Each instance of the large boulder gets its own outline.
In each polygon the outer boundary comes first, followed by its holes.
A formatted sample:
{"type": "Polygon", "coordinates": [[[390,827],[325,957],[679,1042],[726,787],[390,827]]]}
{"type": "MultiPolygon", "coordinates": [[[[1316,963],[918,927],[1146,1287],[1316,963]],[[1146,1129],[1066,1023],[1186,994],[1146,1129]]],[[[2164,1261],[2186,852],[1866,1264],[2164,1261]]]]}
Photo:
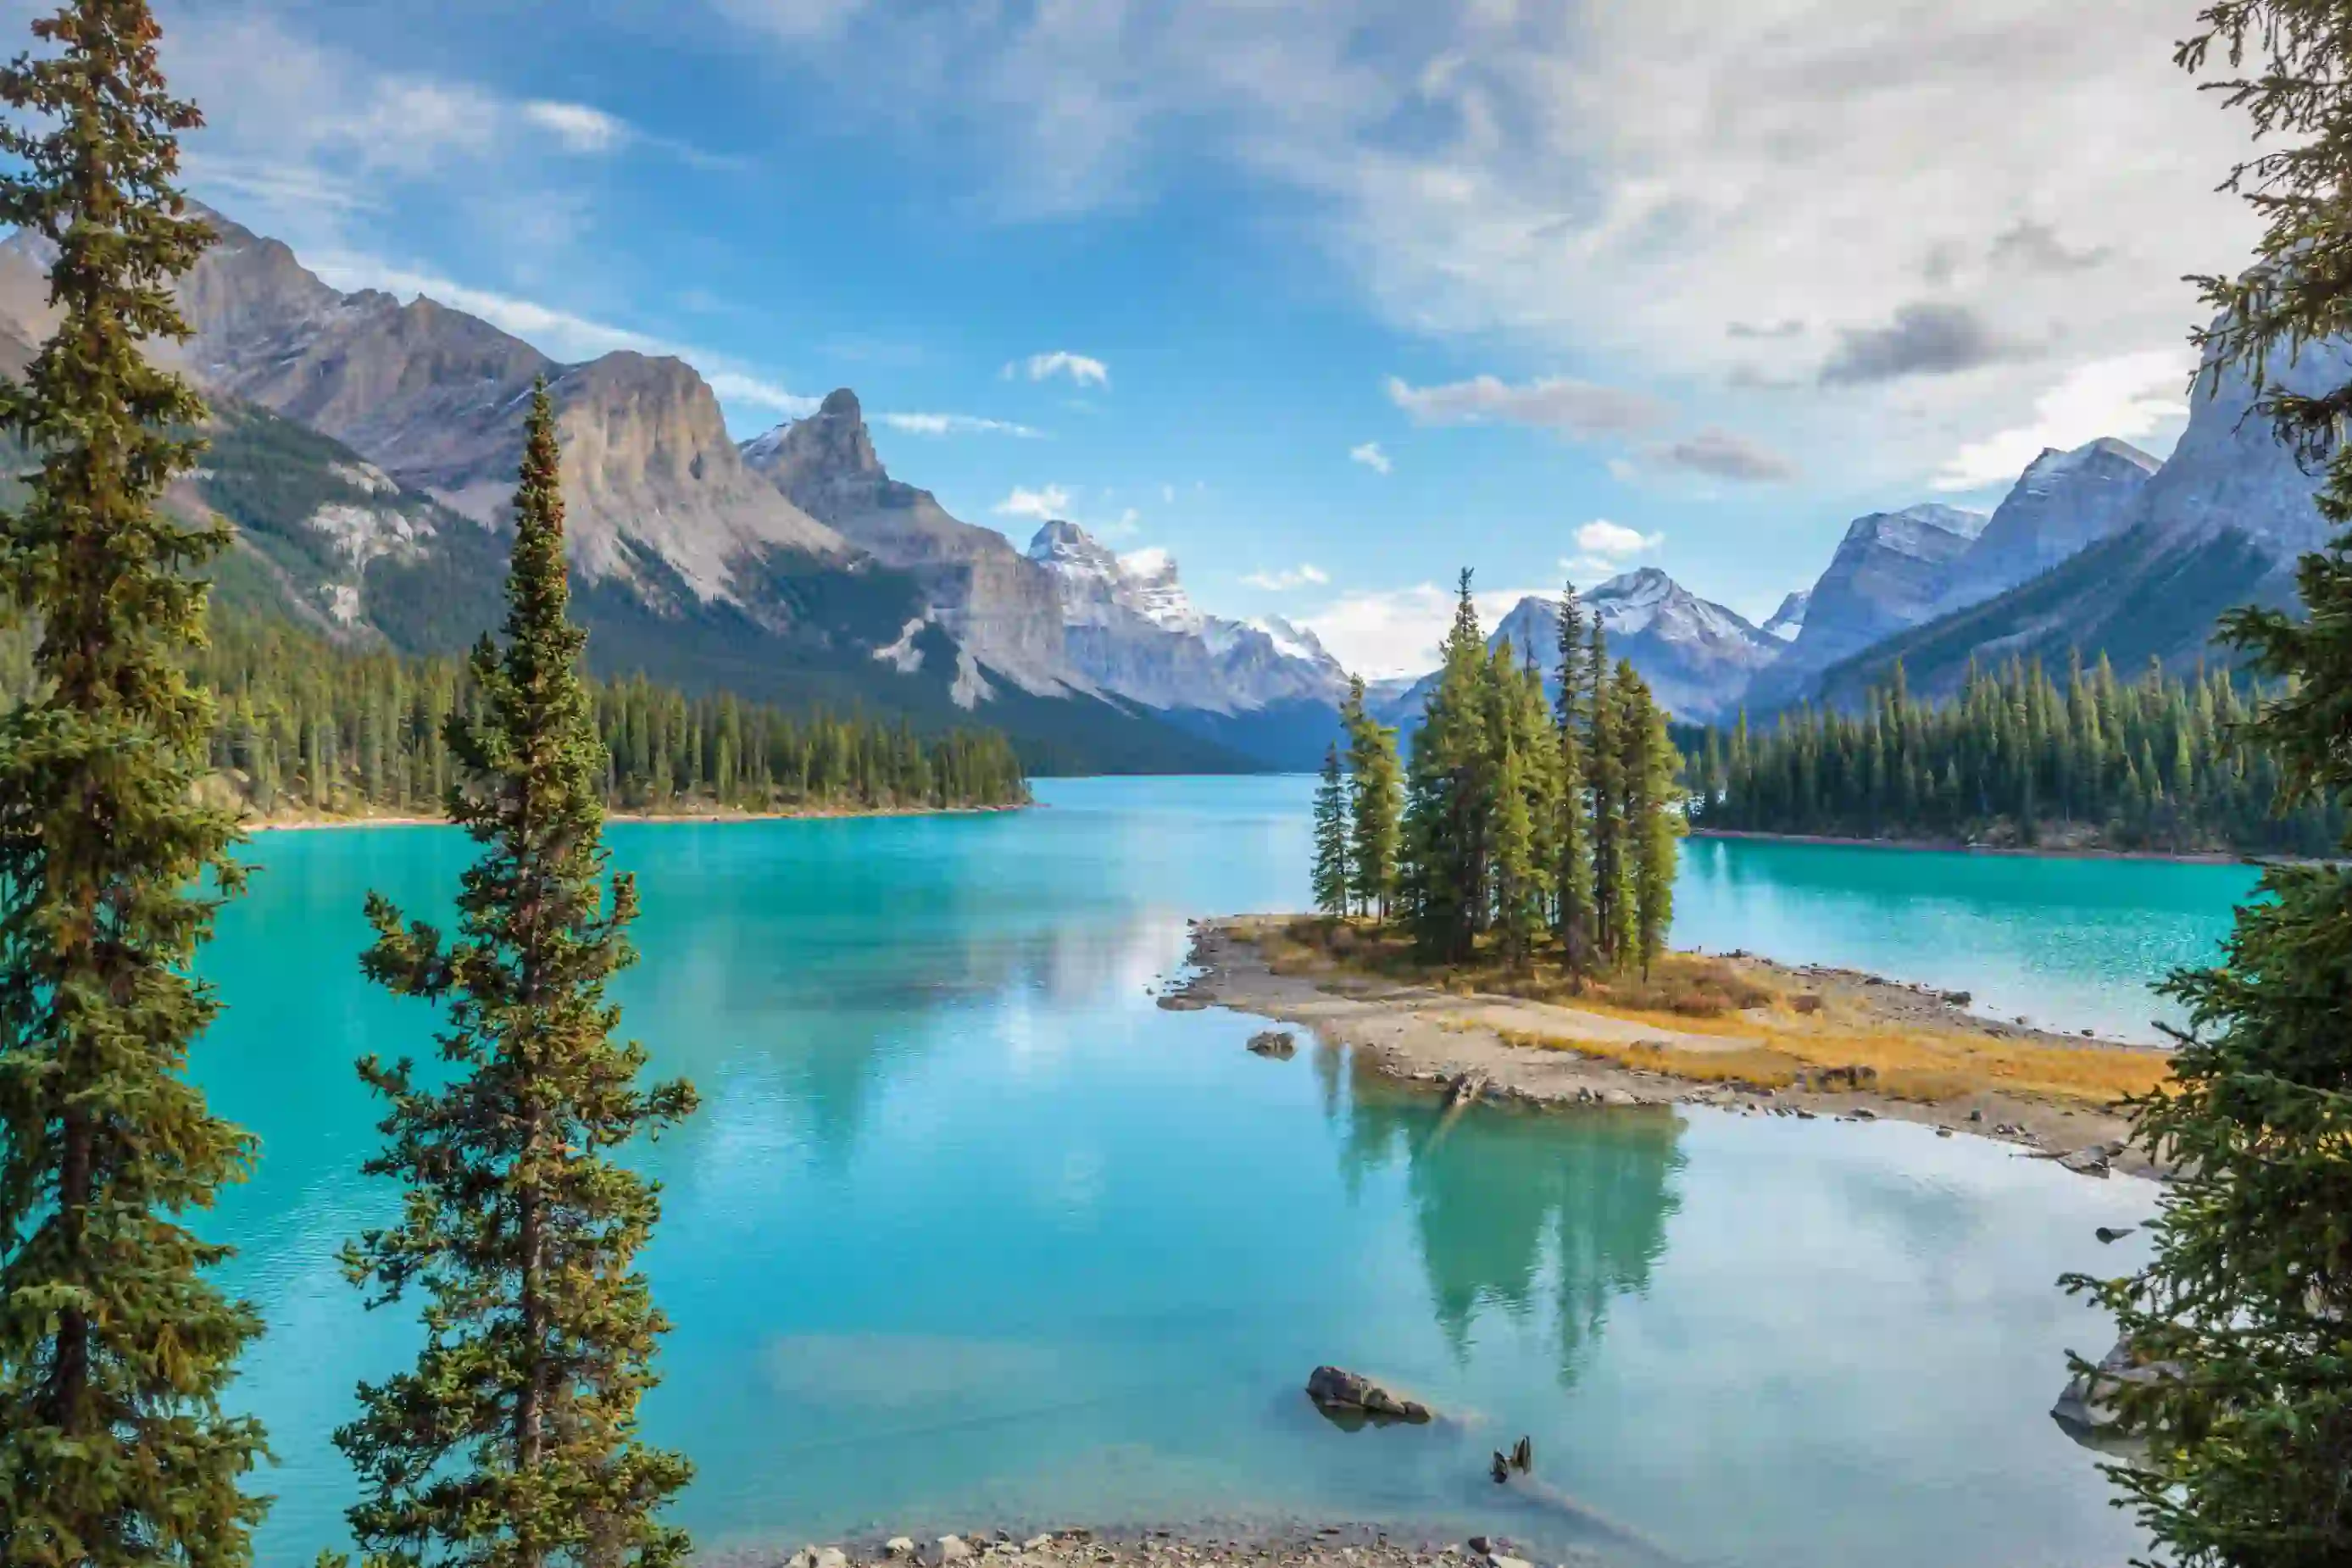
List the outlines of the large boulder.
{"type": "Polygon", "coordinates": [[[1419,1402],[1402,1397],[1361,1374],[1327,1364],[1315,1368],[1307,1384],[1307,1393],[1318,1405],[1327,1411],[1360,1411],[1368,1415],[1423,1424],[1433,1419],[1429,1408],[1419,1402]]]}

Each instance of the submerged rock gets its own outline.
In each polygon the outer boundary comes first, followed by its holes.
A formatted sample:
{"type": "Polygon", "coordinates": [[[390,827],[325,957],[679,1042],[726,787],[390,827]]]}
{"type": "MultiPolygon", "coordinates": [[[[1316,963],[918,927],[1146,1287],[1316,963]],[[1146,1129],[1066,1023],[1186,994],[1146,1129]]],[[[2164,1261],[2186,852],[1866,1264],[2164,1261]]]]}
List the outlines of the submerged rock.
{"type": "Polygon", "coordinates": [[[1178,1012],[1184,1012],[1206,1010],[1211,1005],[1207,1000],[1187,993],[1176,993],[1160,997],[1157,1005],[1160,1009],[1178,1012]]]}
{"type": "Polygon", "coordinates": [[[1253,1053],[1270,1058],[1289,1058],[1296,1053],[1296,1040],[1294,1035],[1286,1031],[1266,1030],[1255,1035],[1247,1041],[1247,1048],[1253,1053]]]}
{"type": "Polygon", "coordinates": [[[1401,1396],[1364,1375],[1328,1364],[1316,1367],[1307,1383],[1306,1391],[1318,1406],[1325,1410],[1360,1411],[1368,1415],[1416,1423],[1430,1422],[1433,1414],[1424,1404],[1401,1396]]]}

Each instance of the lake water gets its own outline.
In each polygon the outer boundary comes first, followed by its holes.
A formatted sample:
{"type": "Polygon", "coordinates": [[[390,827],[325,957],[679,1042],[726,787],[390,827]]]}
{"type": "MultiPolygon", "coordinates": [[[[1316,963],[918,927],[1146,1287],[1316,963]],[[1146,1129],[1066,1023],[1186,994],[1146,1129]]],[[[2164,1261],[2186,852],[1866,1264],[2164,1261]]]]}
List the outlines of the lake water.
{"type": "MultiPolygon", "coordinates": [[[[1297,905],[1306,884],[1307,780],[1051,781],[1045,810],[1006,816],[614,828],[616,858],[641,879],[643,962],[620,988],[630,1030],[702,1089],[703,1111],[644,1157],[666,1183],[667,1216],[647,1264],[674,1324],[646,1425],[700,1467],[677,1513],[709,1549],[969,1525],[1299,1515],[1385,1521],[1434,1539],[1486,1527],[1559,1555],[1781,1568],[1883,1561],[1925,1568],[2119,1562],[2135,1543],[2094,1463],[2047,1420],[2067,1349],[2104,1350],[2103,1324],[2051,1286],[2063,1270],[2127,1266],[2137,1239],[2103,1248],[2092,1228],[2146,1216],[2151,1187],[2075,1178],[1986,1143],[1908,1128],[1668,1113],[1535,1116],[1479,1110],[1454,1121],[1318,1047],[1280,1063],[1244,1053],[1245,1018],[1156,1010],[1147,987],[1181,963],[1188,915],[1297,905]],[[1318,1416],[1298,1389],[1323,1360],[1381,1374],[1459,1418],[1430,1426],[1343,1431],[1318,1416]],[[1607,1523],[1518,1502],[1485,1479],[1486,1454],[1531,1435],[1541,1478],[1607,1523]]],[[[350,1068],[363,1052],[429,1054],[426,1010],[375,994],[357,975],[368,888],[424,910],[446,900],[471,846],[446,829],[266,835],[250,850],[264,868],[204,959],[230,1008],[197,1058],[216,1106],[264,1137],[260,1173],[225,1200],[216,1226],[241,1248],[231,1277],[269,1321],[239,1390],[277,1448],[264,1562],[294,1565],[337,1541],[352,1485],[328,1436],[352,1412],[351,1385],[402,1364],[415,1344],[407,1311],[365,1313],[332,1262],[342,1240],[389,1213],[390,1194],[356,1177],[377,1112],[350,1068]]],[[[2122,1027],[2148,973],[2209,950],[2246,877],[2209,868],[2001,860],[1727,844],[1691,847],[1685,939],[1856,963],[2005,997],[2040,1016],[2122,1027]]]]}

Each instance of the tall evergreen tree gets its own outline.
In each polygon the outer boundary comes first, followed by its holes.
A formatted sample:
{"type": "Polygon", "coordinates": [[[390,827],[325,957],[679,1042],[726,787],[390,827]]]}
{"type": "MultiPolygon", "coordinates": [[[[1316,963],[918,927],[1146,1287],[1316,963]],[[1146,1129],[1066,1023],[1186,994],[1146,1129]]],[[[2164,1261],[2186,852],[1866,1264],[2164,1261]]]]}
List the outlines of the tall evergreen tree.
{"type": "Polygon", "coordinates": [[[1359,911],[1383,921],[1388,918],[1397,878],[1403,773],[1397,752],[1395,731],[1373,719],[1366,708],[1364,682],[1358,677],[1352,680],[1343,713],[1353,785],[1349,852],[1350,890],[1359,911]]]}
{"type": "Polygon", "coordinates": [[[682,1080],[640,1089],[645,1048],[613,1040],[619,1013],[604,994],[609,978],[635,957],[625,934],[638,908],[632,879],[615,874],[607,899],[599,780],[605,764],[578,669],[585,635],[569,621],[557,438],[544,382],[534,394],[520,477],[503,652],[485,637],[471,659],[482,714],[453,724],[449,742],[462,770],[447,808],[484,850],[462,879],[456,942],[372,895],[366,973],[395,993],[446,1004],[446,1083],[419,1083],[410,1062],[363,1061],[361,1075],[389,1101],[386,1150],[365,1167],[408,1185],[402,1220],[346,1249],[354,1283],[374,1282],[379,1305],[424,1289],[428,1340],[414,1369],[361,1390],[362,1415],[336,1435],[366,1488],[350,1517],[356,1538],[388,1563],[673,1564],[686,1556],[687,1536],[655,1515],[692,1473],[685,1458],[641,1444],[636,1415],[665,1324],[635,1261],[658,1216],[658,1187],[613,1160],[614,1149],[689,1114],[695,1094],[682,1080]]]}
{"type": "Polygon", "coordinates": [[[1628,956],[1646,972],[1663,951],[1672,921],[1678,841],[1685,826],[1678,806],[1675,775],[1680,758],[1668,733],[1665,718],[1647,687],[1627,664],[1620,668],[1623,764],[1627,785],[1633,944],[1628,956]]]}
{"type": "Polygon", "coordinates": [[[1580,984],[1592,956],[1593,876],[1589,824],[1591,800],[1582,734],[1586,721],[1583,695],[1586,689],[1582,611],[1572,582],[1564,588],[1556,655],[1558,687],[1554,724],[1559,758],[1559,827],[1556,840],[1555,921],[1573,983],[1580,984]]]}
{"type": "Polygon", "coordinates": [[[0,96],[27,121],[0,128],[0,222],[51,243],[50,302],[61,319],[19,383],[0,384],[0,426],[36,459],[24,505],[0,520],[0,576],[9,617],[37,622],[28,698],[0,721],[0,1562],[26,1564],[243,1564],[263,1504],[240,1489],[263,1447],[256,1423],[223,1414],[219,1401],[258,1319],[205,1279],[227,1250],[198,1240],[182,1221],[248,1169],[253,1141],[210,1112],[184,1072],[190,1045],[216,1012],[212,993],[188,972],[216,907],[197,887],[208,870],[225,893],[239,887],[233,819],[192,799],[211,712],[182,666],[203,635],[204,565],[226,542],[222,530],[175,522],[158,505],[168,484],[194,463],[205,407],[187,382],[151,363],[149,346],[190,336],[171,289],[210,237],[175,187],[178,135],[202,123],[194,106],[170,97],[157,63],[158,28],[144,0],[77,0],[32,26],[43,50],[0,69],[0,96]]]}
{"type": "Polygon", "coordinates": [[[1313,900],[1319,913],[1343,918],[1349,910],[1351,874],[1349,849],[1351,806],[1348,779],[1336,742],[1328,746],[1314,805],[1314,854],[1311,877],[1313,900]]]}
{"type": "Polygon", "coordinates": [[[1515,737],[1506,742],[1496,774],[1493,837],[1494,926],[1498,951],[1506,965],[1515,971],[1526,968],[1543,929],[1543,866],[1537,844],[1528,797],[1528,760],[1515,737]]]}
{"type": "MultiPolygon", "coordinates": [[[[2113,1311],[2136,1354],[2178,1369],[2130,1393],[2122,1405],[2149,1443],[2146,1458],[2111,1471],[2160,1548],[2184,1568],[2311,1568],[2352,1558],[2352,869],[2340,862],[2271,869],[2255,900],[2241,907],[2220,967],[2176,973],[2166,989],[2189,1010],[2169,1091],[2138,1106],[2135,1135],[2180,1173],[2163,1196],[2152,1262],[2137,1275],[2100,1284],[2075,1279],[2113,1311]]],[[[2196,334],[2210,363],[2242,366],[2257,384],[2257,408],[2307,461],[2326,464],[2317,507],[2337,532],[2297,568],[2305,617],[2247,609],[2225,620],[2225,634],[2287,688],[2265,703],[2253,731],[2282,763],[2288,794],[2342,802],[2352,793],[2352,447],[2344,437],[2352,382],[2306,394],[2289,390],[2269,374],[2273,360],[2352,331],[2352,11],[2326,0],[2219,0],[2178,58],[2197,72],[2220,50],[2230,74],[2206,85],[2249,111],[2258,134],[2277,140],[2232,176],[2268,223],[2255,264],[2238,278],[2202,280],[2219,323],[2196,334]]]]}
{"type": "Polygon", "coordinates": [[[1471,588],[1471,573],[1462,573],[1456,615],[1443,646],[1444,664],[1413,746],[1405,822],[1406,888],[1416,946],[1424,956],[1457,963],[1469,958],[1487,916],[1487,833],[1491,801],[1488,658],[1471,588]]]}
{"type": "Polygon", "coordinates": [[[1603,968],[1614,968],[1625,960],[1627,933],[1632,924],[1628,880],[1629,860],[1622,742],[1612,671],[1608,662],[1606,631],[1596,616],[1589,637],[1585,746],[1591,850],[1593,950],[1596,962],[1603,968]]]}

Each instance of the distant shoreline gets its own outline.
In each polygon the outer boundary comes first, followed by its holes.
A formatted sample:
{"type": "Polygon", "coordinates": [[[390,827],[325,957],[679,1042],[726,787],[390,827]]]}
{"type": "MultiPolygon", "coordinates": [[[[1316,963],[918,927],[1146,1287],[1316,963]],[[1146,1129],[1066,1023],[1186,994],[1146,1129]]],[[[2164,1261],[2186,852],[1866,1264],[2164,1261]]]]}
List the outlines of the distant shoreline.
{"type": "MultiPolygon", "coordinates": [[[[1034,809],[1033,803],[991,806],[848,808],[817,808],[761,813],[744,812],[606,813],[606,824],[720,825],[782,821],[991,815],[1034,809]]],[[[393,827],[430,827],[453,826],[446,816],[388,816],[261,817],[241,823],[242,831],[252,834],[393,827]]]]}
{"type": "Polygon", "coordinates": [[[2063,847],[1981,845],[1951,838],[1885,838],[1693,827],[1688,834],[1690,839],[1775,842],[1918,852],[1922,851],[2023,858],[2137,860],[2179,864],[2260,866],[2301,863],[2301,857],[2263,855],[2249,851],[2174,851],[2132,850],[2096,847],[2063,847]]]}

